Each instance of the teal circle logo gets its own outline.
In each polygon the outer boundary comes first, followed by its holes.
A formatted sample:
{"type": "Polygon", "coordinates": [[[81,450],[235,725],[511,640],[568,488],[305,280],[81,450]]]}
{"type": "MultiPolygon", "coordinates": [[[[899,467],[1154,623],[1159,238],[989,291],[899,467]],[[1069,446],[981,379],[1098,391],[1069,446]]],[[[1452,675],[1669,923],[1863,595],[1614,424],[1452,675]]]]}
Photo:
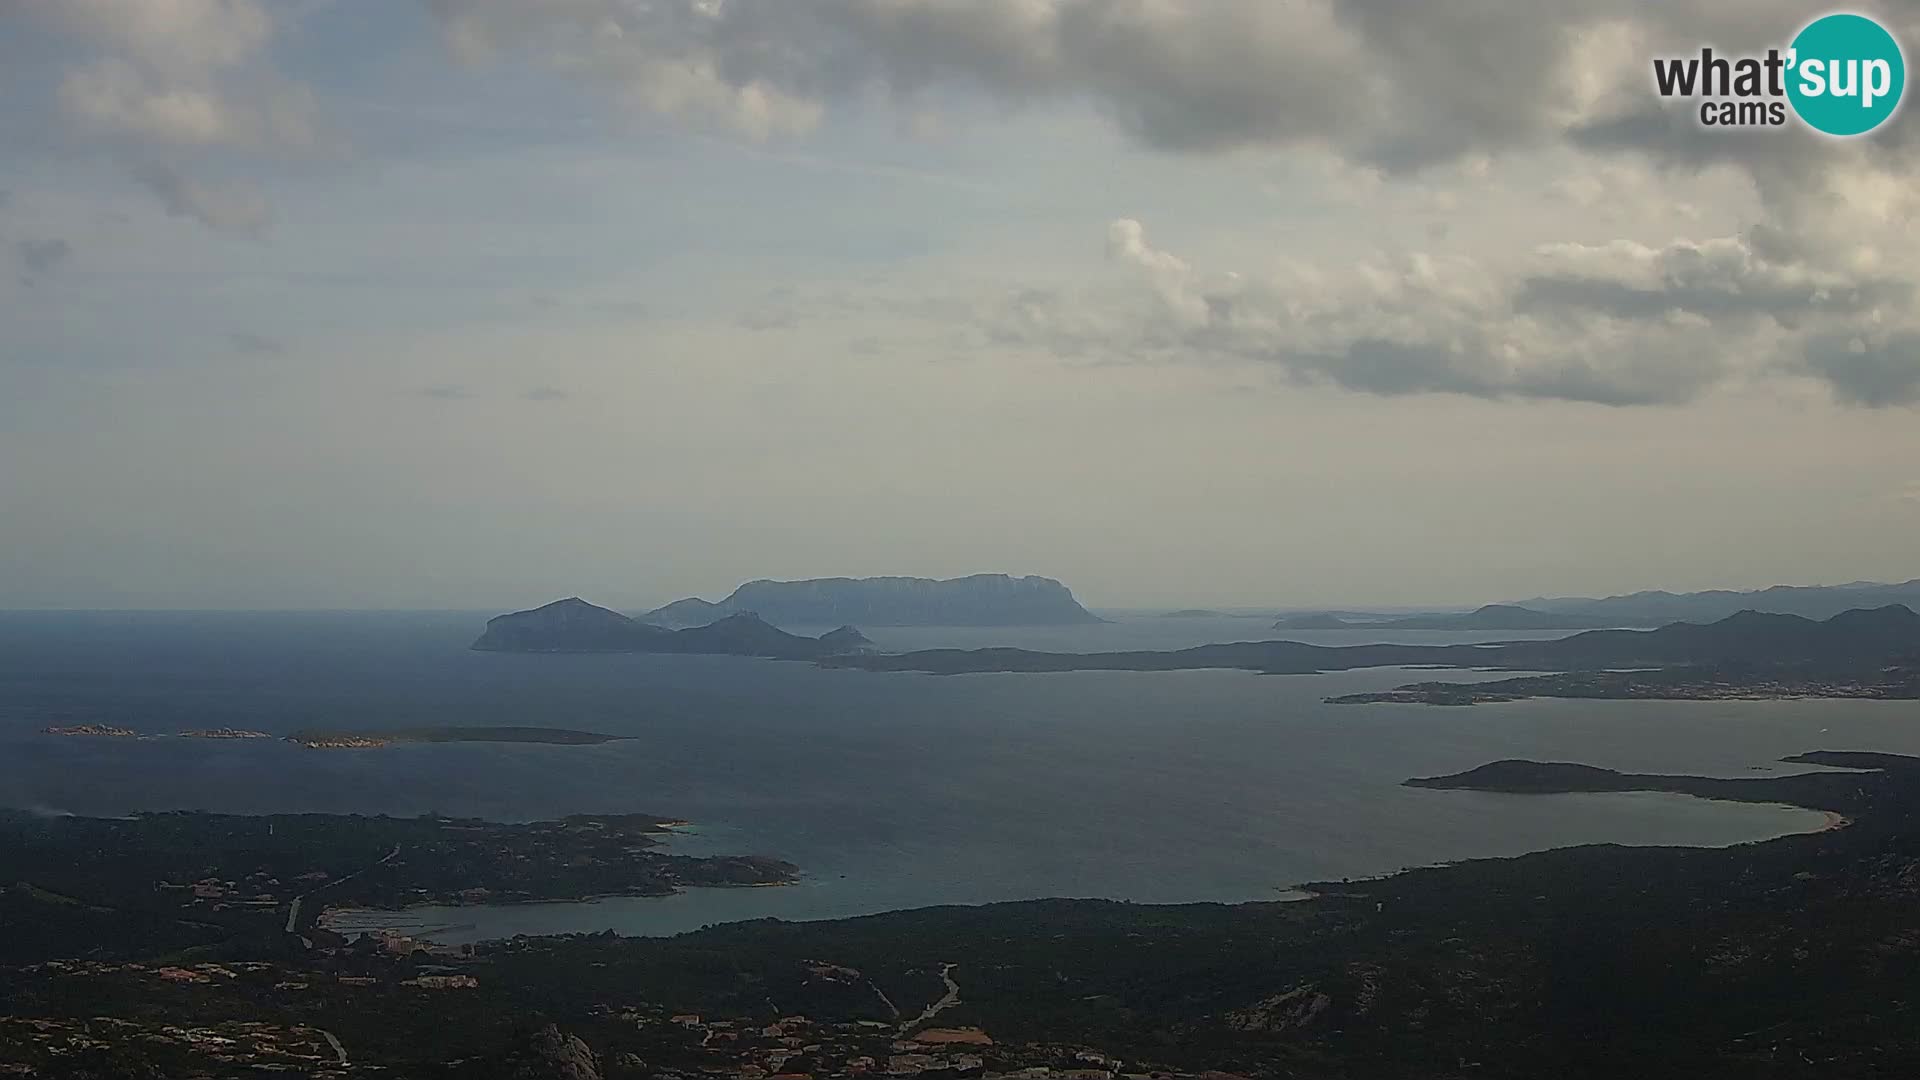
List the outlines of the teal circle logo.
{"type": "Polygon", "coordinates": [[[1856,14],[1840,13],[1821,17],[1803,28],[1793,41],[1787,93],[1794,110],[1805,123],[1825,134],[1844,137],[1862,135],[1875,129],[1891,117],[1899,107],[1905,84],[1905,59],[1897,40],[1875,20],[1856,14]]]}

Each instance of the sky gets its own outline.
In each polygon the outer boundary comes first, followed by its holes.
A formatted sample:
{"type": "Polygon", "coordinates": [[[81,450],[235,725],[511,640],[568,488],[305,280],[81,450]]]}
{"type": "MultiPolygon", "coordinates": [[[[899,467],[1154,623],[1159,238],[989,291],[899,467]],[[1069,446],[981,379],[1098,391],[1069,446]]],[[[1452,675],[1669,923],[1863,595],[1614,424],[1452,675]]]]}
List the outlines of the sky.
{"type": "MultiPolygon", "coordinates": [[[[0,608],[511,608],[576,594],[619,608],[723,594],[747,578],[1000,571],[1058,576],[1089,606],[1412,606],[1572,594],[1920,578],[1920,131],[1909,107],[1867,137],[1833,140],[1801,128],[1714,132],[1652,92],[1651,57],[1780,47],[1824,8],[1773,0],[500,0],[0,0],[0,608]]],[[[1914,49],[1920,3],[1857,4],[1914,49]]]]}

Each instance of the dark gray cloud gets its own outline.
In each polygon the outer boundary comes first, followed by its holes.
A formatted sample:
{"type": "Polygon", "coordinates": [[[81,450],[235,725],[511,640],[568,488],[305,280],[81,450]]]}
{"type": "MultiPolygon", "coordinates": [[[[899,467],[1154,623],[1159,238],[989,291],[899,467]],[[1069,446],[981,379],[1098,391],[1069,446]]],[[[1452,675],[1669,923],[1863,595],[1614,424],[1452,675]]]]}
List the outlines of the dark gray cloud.
{"type": "Polygon", "coordinates": [[[132,167],[131,174],[134,180],[157,197],[168,215],[192,219],[212,229],[254,235],[264,233],[271,223],[271,212],[263,196],[250,188],[237,185],[211,185],[190,178],[168,165],[155,162],[141,162],[132,167]]]}
{"type": "Polygon", "coordinates": [[[72,251],[71,245],[63,238],[29,238],[15,241],[13,245],[15,254],[29,279],[38,279],[53,273],[70,258],[72,251]]]}
{"type": "Polygon", "coordinates": [[[1812,337],[1806,345],[1805,362],[1808,370],[1828,382],[1842,401],[1872,407],[1920,404],[1920,332],[1904,331],[1878,338],[1869,334],[1828,334],[1812,337]]]}

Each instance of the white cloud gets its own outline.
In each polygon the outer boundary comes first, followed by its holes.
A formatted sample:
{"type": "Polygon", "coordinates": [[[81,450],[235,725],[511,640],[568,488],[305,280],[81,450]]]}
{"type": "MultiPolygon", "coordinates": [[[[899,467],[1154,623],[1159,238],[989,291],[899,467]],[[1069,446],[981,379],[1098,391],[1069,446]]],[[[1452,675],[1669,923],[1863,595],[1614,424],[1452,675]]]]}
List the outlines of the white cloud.
{"type": "Polygon", "coordinates": [[[277,76],[265,63],[265,50],[276,28],[267,8],[253,0],[21,0],[14,12],[60,33],[91,54],[70,64],[59,82],[57,98],[62,114],[76,131],[114,146],[128,163],[135,181],[159,197],[168,214],[195,218],[215,228],[258,232],[268,218],[264,196],[241,185],[194,180],[181,174],[178,152],[226,148],[258,153],[311,155],[336,153],[343,143],[324,123],[312,93],[277,76]]]}
{"type": "Polygon", "coordinates": [[[1858,338],[1859,329],[1910,316],[1912,287],[1902,280],[1851,277],[1806,263],[1773,263],[1736,237],[1677,242],[1659,249],[1628,242],[1596,246],[1554,244],[1515,264],[1489,263],[1469,256],[1414,253],[1393,261],[1361,260],[1341,269],[1286,263],[1264,275],[1204,272],[1179,256],[1151,245],[1140,222],[1125,218],[1109,226],[1109,258],[1135,271],[1134,282],[1072,291],[1020,289],[982,314],[994,340],[1040,346],[1063,355],[1166,361],[1225,361],[1270,364],[1296,379],[1376,394],[1450,393],[1492,398],[1553,398],[1618,405],[1684,402],[1718,385],[1788,373],[1810,373],[1828,382],[1843,402],[1871,405],[1899,404],[1920,397],[1920,336],[1892,332],[1858,338]]]}

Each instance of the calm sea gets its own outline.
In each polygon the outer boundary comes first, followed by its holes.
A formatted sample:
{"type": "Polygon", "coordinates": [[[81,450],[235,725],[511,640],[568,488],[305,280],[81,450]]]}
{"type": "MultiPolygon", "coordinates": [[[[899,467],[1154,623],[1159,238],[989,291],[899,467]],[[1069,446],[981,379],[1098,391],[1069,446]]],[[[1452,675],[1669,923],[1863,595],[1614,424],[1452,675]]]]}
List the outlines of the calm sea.
{"type": "MultiPolygon", "coordinates": [[[[1920,709],[1913,703],[1829,702],[1696,703],[1530,702],[1470,708],[1323,705],[1323,697],[1409,681],[1401,670],[1277,677],[1230,671],[940,676],[827,671],[800,664],[718,657],[520,656],[469,652],[484,614],[0,613],[0,805],[89,814],[182,808],[235,812],[449,813],[520,821],[577,812],[647,811],[694,820],[676,851],[768,853],[802,865],[806,880],[793,888],[695,890],[673,898],[410,912],[410,923],[441,926],[447,940],[528,932],[670,933],[732,919],[833,917],[922,905],[1076,895],[1162,902],[1273,899],[1299,881],[1374,875],[1413,865],[1593,842],[1721,845],[1820,827],[1819,814],[1653,794],[1523,797],[1403,789],[1399,781],[1512,757],[1578,761],[1620,769],[1746,776],[1789,770],[1778,757],[1819,748],[1920,752],[1920,709]],[[64,738],[39,733],[47,724],[94,722],[159,733],[229,725],[281,734],[303,726],[374,729],[435,725],[549,725],[636,736],[603,746],[420,745],[361,751],[308,751],[278,741],[64,738]]],[[[1056,630],[870,629],[884,647],[1005,644],[1071,650],[1158,647],[1281,636],[1348,644],[1371,634],[1271,632],[1264,620],[1125,617],[1109,625],[1056,630]]],[[[1475,636],[1424,634],[1406,640],[1463,641],[1475,636]]]]}

